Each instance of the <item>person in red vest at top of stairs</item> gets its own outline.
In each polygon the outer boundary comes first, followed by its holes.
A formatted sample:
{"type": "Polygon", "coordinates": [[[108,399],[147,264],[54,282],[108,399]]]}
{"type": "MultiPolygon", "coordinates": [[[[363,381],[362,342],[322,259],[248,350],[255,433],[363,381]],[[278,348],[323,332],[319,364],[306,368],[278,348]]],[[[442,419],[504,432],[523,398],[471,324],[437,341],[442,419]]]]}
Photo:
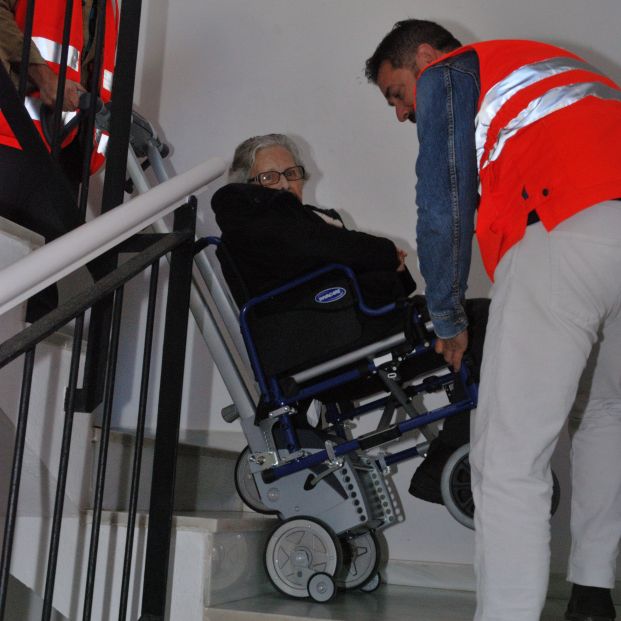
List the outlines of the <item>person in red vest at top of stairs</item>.
{"type": "MultiPolygon", "coordinates": [[[[5,117],[0,110],[0,215],[40,234],[49,242],[81,224],[78,212],[72,205],[52,204],[45,180],[38,178],[5,117]]],[[[64,93],[62,105],[64,126],[75,117],[81,95],[91,88],[91,79],[95,64],[97,27],[103,18],[104,35],[101,67],[97,96],[105,103],[110,101],[113,78],[118,26],[118,0],[105,0],[105,15],[99,15],[100,4],[95,0],[83,2],[74,1],[72,7],[64,93]]],[[[61,58],[66,6],[66,0],[47,0],[35,2],[28,70],[28,80],[24,105],[47,148],[52,149],[44,134],[41,120],[46,108],[55,107],[61,58]]],[[[28,2],[24,0],[0,0],[0,59],[17,88],[21,69],[23,40],[28,2]]],[[[71,191],[77,196],[82,173],[83,148],[76,127],[63,137],[59,157],[59,162],[71,191]]],[[[33,321],[56,305],[56,290],[52,287],[33,299],[27,311],[27,319],[33,321]]],[[[90,163],[91,175],[104,165],[106,145],[109,137],[106,131],[96,130],[90,163]]],[[[106,272],[104,262],[92,262],[88,267],[96,280],[106,272]]]]}

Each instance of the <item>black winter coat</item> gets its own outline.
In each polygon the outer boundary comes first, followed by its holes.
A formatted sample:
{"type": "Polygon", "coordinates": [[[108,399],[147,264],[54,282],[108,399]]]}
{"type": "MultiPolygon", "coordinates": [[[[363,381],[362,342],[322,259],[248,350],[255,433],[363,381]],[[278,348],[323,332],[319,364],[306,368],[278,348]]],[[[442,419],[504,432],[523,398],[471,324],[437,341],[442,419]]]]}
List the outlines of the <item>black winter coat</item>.
{"type": "MultiPolygon", "coordinates": [[[[415,284],[409,272],[395,272],[399,262],[394,242],[386,238],[338,227],[328,223],[318,215],[319,208],[302,204],[294,194],[285,190],[276,190],[252,184],[230,184],[218,190],[212,198],[212,205],[224,244],[231,254],[251,297],[272,289],[294,278],[330,263],[339,263],[349,266],[357,274],[365,302],[372,307],[389,303],[414,291],[415,284]]],[[[230,286],[239,305],[245,302],[236,286],[230,286]]],[[[225,269],[225,277],[230,280],[225,269]]]]}

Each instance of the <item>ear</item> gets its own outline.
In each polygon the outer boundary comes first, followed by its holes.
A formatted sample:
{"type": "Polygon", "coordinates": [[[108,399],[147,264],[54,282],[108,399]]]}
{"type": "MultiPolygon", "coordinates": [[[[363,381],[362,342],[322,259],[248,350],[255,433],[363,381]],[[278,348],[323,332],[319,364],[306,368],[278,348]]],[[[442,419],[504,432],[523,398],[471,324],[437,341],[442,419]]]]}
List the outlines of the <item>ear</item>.
{"type": "Polygon", "coordinates": [[[416,58],[418,59],[421,69],[433,62],[438,58],[444,54],[435,48],[431,45],[427,43],[423,43],[419,45],[416,54],[416,58]]]}

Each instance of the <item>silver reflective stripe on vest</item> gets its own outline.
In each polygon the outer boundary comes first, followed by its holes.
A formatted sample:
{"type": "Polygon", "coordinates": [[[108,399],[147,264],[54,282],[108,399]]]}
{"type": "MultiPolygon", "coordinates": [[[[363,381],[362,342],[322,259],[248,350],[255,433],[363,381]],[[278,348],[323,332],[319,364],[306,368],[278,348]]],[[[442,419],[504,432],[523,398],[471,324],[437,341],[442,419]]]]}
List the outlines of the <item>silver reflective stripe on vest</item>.
{"type": "Polygon", "coordinates": [[[103,77],[103,88],[108,91],[111,92],[112,88],[113,78],[113,74],[112,72],[108,70],[104,70],[103,77]]]}
{"type": "MultiPolygon", "coordinates": [[[[42,101],[37,97],[26,97],[24,103],[26,110],[33,121],[41,121],[41,111],[42,101]]],[[[62,113],[62,122],[65,126],[72,118],[76,116],[76,112],[69,111],[62,113]]]]}
{"type": "Polygon", "coordinates": [[[26,97],[24,103],[26,109],[29,115],[33,121],[40,121],[40,116],[41,100],[38,98],[30,97],[26,97]]]}
{"type": "Polygon", "coordinates": [[[69,111],[67,112],[63,112],[62,115],[62,121],[63,125],[67,125],[71,119],[73,119],[77,114],[77,112],[73,111],[69,111]]]}
{"type": "Polygon", "coordinates": [[[600,74],[598,70],[583,61],[566,57],[555,57],[520,67],[492,87],[486,94],[481,104],[476,120],[475,140],[479,170],[486,165],[482,160],[490,126],[499,110],[507,101],[521,90],[549,77],[573,70],[584,70],[600,74]]]}
{"type": "Polygon", "coordinates": [[[621,101],[621,91],[599,82],[587,82],[557,87],[530,102],[528,106],[517,116],[513,119],[499,132],[497,140],[491,150],[487,161],[484,165],[498,158],[507,141],[520,130],[552,113],[578,102],[587,97],[592,96],[600,99],[621,101]]]}
{"type": "Polygon", "coordinates": [[[108,134],[104,133],[100,130],[97,130],[95,136],[94,142],[97,146],[96,152],[102,155],[105,155],[109,138],[108,134]]]}
{"type": "MultiPolygon", "coordinates": [[[[62,48],[62,45],[50,39],[42,37],[32,37],[32,41],[36,46],[45,60],[56,64],[60,64],[62,48]]],[[[80,57],[80,53],[78,49],[72,46],[68,46],[67,66],[75,71],[79,71],[80,57]]]]}

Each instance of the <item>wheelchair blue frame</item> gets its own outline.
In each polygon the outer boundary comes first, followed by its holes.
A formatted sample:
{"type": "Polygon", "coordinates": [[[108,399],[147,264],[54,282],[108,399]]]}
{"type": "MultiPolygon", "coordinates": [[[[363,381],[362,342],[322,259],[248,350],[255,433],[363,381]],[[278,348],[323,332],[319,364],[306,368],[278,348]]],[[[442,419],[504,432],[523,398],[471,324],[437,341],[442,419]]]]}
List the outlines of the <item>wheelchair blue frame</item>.
{"type": "MultiPolygon", "coordinates": [[[[326,420],[343,442],[333,447],[334,456],[339,457],[361,449],[365,450],[400,438],[403,434],[425,426],[433,422],[476,409],[478,397],[478,386],[471,378],[467,365],[463,364],[459,372],[454,372],[448,367],[438,366],[450,371],[440,376],[430,375],[406,388],[408,398],[423,393],[437,392],[450,386],[460,385],[463,389],[464,397],[458,401],[353,439],[348,439],[345,430],[345,422],[386,406],[390,400],[395,398],[393,394],[354,408],[346,413],[341,413],[335,408],[328,408],[326,420]]],[[[365,304],[354,272],[349,267],[338,264],[330,264],[249,300],[240,311],[240,327],[254,373],[259,386],[263,402],[273,411],[370,375],[377,374],[382,370],[382,365],[378,366],[372,358],[368,358],[364,371],[358,366],[306,385],[291,395],[284,395],[276,377],[268,376],[263,370],[249,324],[249,313],[257,306],[332,271],[340,271],[346,275],[354,288],[357,298],[358,308],[363,315],[380,318],[398,307],[394,303],[378,308],[371,308],[365,304]]],[[[325,449],[273,467],[264,472],[264,477],[272,481],[323,463],[331,458],[325,449]]],[[[288,449],[292,454],[301,449],[291,415],[283,412],[278,419],[285,434],[288,449]]],[[[427,332],[428,338],[421,338],[422,342],[412,347],[403,359],[409,359],[427,353],[434,348],[435,338],[431,332],[427,332]]],[[[387,466],[420,455],[416,446],[381,458],[387,466]]],[[[419,311],[413,311],[414,327],[419,335],[424,335],[426,329],[419,311]]],[[[200,241],[203,248],[209,245],[220,245],[221,241],[218,237],[208,237],[200,241]]]]}

